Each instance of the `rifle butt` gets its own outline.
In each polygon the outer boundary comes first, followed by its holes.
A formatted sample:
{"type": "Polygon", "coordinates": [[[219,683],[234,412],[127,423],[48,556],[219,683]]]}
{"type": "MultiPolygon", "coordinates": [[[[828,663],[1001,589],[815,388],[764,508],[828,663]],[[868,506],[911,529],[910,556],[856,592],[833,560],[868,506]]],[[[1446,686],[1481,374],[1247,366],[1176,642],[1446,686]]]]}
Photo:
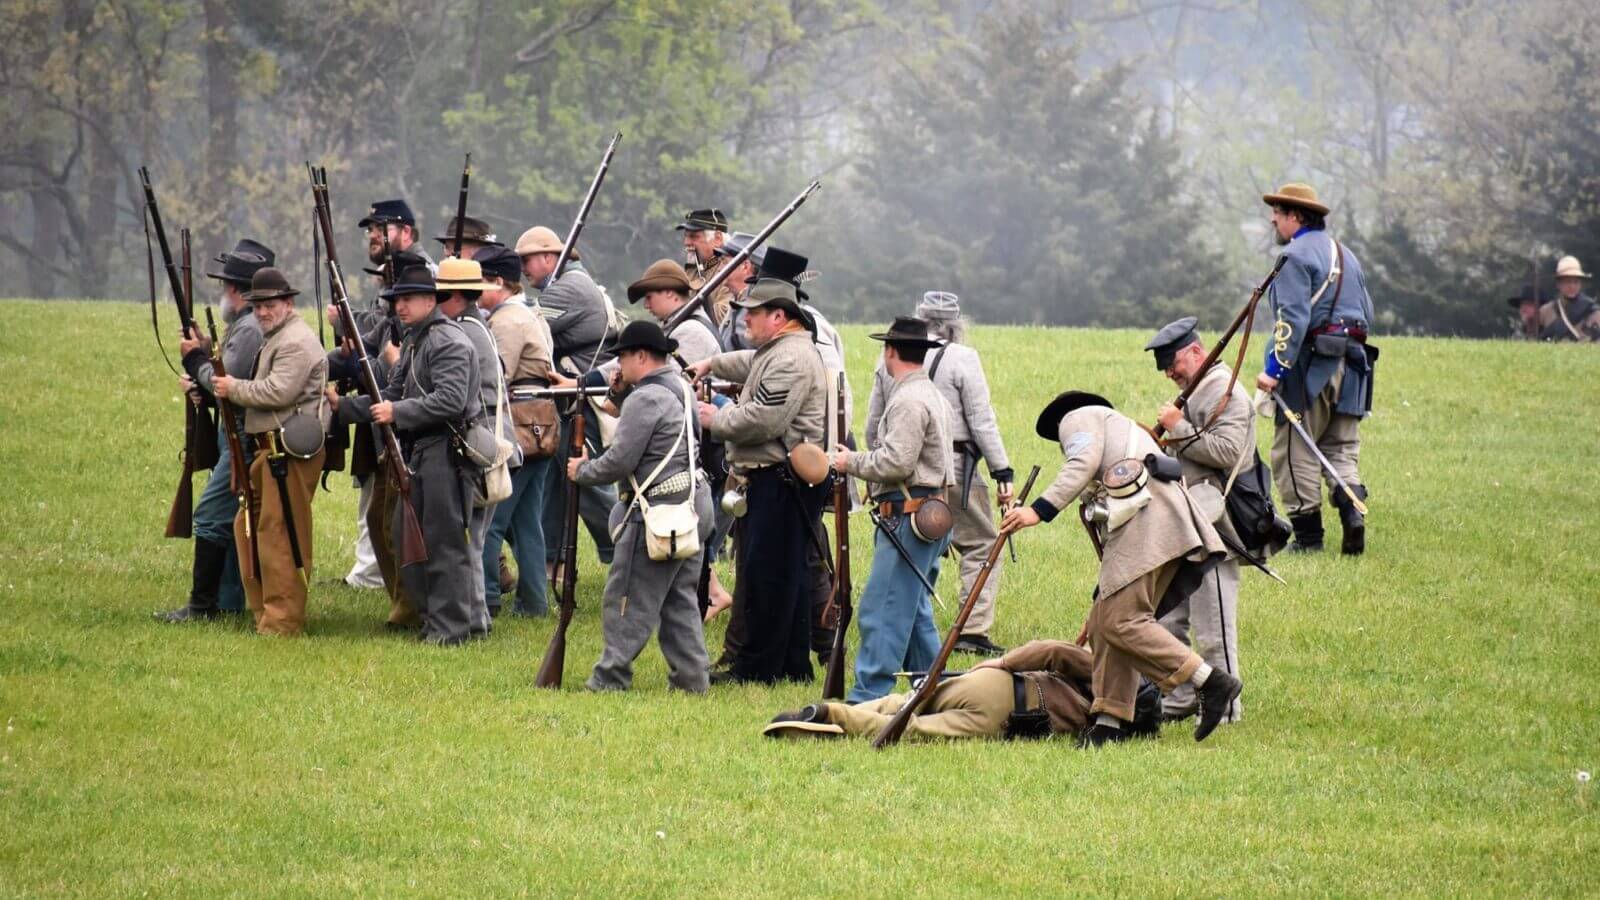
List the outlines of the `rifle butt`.
{"type": "Polygon", "coordinates": [[[426,562],[428,557],[425,541],[415,511],[410,502],[409,495],[402,498],[402,527],[400,565],[404,567],[426,562]]]}
{"type": "Polygon", "coordinates": [[[845,696],[845,665],[846,661],[845,636],[850,619],[849,613],[842,609],[836,629],[825,676],[822,697],[827,700],[843,700],[845,696]]]}
{"type": "Polygon", "coordinates": [[[186,462],[175,495],[166,524],[164,536],[168,538],[192,539],[193,492],[192,477],[192,469],[186,462]]]}
{"type": "Polygon", "coordinates": [[[913,703],[907,702],[885,726],[873,741],[871,746],[875,750],[880,750],[897,743],[903,735],[912,713],[913,703]]]}
{"type": "Polygon", "coordinates": [[[566,631],[569,617],[564,615],[553,634],[535,677],[535,687],[559,690],[562,684],[566,643],[566,631]]]}

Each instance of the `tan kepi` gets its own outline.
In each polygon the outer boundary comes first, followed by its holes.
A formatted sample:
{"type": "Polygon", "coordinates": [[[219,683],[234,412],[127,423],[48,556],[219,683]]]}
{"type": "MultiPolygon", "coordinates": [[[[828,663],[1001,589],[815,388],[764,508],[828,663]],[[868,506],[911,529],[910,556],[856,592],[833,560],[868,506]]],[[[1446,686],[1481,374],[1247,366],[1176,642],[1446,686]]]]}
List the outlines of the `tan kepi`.
{"type": "Polygon", "coordinates": [[[1574,278],[1587,279],[1593,277],[1588,273],[1584,272],[1581,263],[1575,256],[1567,255],[1560,259],[1556,268],[1555,275],[1557,279],[1570,277],[1574,278]]]}
{"type": "Polygon", "coordinates": [[[520,256],[525,256],[542,253],[560,253],[563,247],[563,241],[553,230],[545,226],[534,226],[523,233],[519,238],[515,246],[515,252],[520,256]]]}
{"type": "Polygon", "coordinates": [[[481,265],[478,261],[463,259],[456,257],[447,257],[439,263],[437,276],[435,280],[438,293],[442,296],[457,291],[482,291],[494,289],[496,287],[483,281],[481,265]]]}
{"type": "Polygon", "coordinates": [[[1286,183],[1275,192],[1263,194],[1263,202],[1270,206],[1290,206],[1309,210],[1323,216],[1329,211],[1329,207],[1319,201],[1316,190],[1306,183],[1286,183]]]}

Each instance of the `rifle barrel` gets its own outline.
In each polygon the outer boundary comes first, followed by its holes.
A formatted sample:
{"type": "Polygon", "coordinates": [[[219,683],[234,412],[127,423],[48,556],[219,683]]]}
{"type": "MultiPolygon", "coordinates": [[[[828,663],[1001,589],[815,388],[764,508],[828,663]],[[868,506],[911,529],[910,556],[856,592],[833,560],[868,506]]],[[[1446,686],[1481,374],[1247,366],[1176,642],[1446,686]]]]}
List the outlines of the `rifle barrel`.
{"type": "Polygon", "coordinates": [[[572,252],[583,229],[590,211],[608,171],[617,146],[623,135],[619,130],[614,135],[605,151],[576,217],[570,228],[554,267],[549,277],[549,283],[554,284],[559,278],[562,270],[571,257],[572,252]]]}
{"type": "Polygon", "coordinates": [[[139,173],[147,207],[162,256],[163,262],[180,320],[181,330],[185,333],[195,326],[191,311],[187,307],[185,302],[187,295],[183,288],[183,282],[173,256],[172,250],[166,234],[147,167],[140,166],[139,173]]]}

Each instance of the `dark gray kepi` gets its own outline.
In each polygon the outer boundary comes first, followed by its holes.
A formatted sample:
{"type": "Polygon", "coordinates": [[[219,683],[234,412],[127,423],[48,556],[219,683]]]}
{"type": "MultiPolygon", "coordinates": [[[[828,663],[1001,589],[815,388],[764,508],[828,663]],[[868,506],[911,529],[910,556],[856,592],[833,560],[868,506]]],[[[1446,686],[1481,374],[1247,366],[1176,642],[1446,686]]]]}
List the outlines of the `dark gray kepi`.
{"type": "Polygon", "coordinates": [[[1068,390],[1060,394],[1042,410],[1036,422],[1036,433],[1042,438],[1053,442],[1059,440],[1059,431],[1060,421],[1069,413],[1079,408],[1101,406],[1110,409],[1114,408],[1110,401],[1099,395],[1089,392],[1068,390]]]}
{"type": "Polygon", "coordinates": [[[621,332],[616,342],[610,349],[619,354],[624,351],[636,349],[649,349],[665,357],[677,351],[679,342],[664,334],[658,322],[651,320],[636,320],[629,323],[621,332]]]}
{"type": "MultiPolygon", "coordinates": [[[[720,256],[727,257],[732,257],[738,254],[754,240],[755,235],[743,232],[735,232],[726,239],[722,245],[716,248],[715,253],[720,256]]],[[[748,257],[758,271],[762,267],[765,257],[765,245],[754,248],[748,257]]]]}
{"type": "Polygon", "coordinates": [[[683,221],[674,228],[678,231],[709,231],[726,232],[728,228],[728,222],[726,214],[722,210],[715,208],[693,210],[685,214],[683,221]]]}
{"type": "Polygon", "coordinates": [[[232,250],[220,254],[213,258],[215,262],[221,264],[221,269],[210,269],[204,274],[208,277],[249,287],[255,273],[263,268],[275,265],[275,252],[261,243],[248,239],[241,239],[232,250]]]}
{"type": "Polygon", "coordinates": [[[1199,337],[1196,331],[1197,317],[1188,316],[1164,326],[1143,348],[1148,351],[1154,351],[1155,366],[1157,370],[1164,371],[1172,366],[1178,351],[1191,344],[1199,343],[1199,337]]]}
{"type": "Polygon", "coordinates": [[[941,342],[929,336],[929,323],[924,319],[908,316],[897,316],[886,332],[870,334],[870,338],[892,345],[915,346],[930,348],[939,346],[941,342]]]}

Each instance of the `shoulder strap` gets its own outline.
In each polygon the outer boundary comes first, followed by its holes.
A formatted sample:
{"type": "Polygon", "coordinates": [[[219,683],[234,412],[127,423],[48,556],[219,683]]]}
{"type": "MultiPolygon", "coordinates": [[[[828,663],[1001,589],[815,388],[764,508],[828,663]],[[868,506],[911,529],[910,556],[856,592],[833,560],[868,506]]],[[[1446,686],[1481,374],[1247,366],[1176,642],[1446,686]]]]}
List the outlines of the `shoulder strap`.
{"type": "Polygon", "coordinates": [[[934,379],[947,349],[949,345],[945,344],[940,347],[936,352],[933,359],[928,367],[928,376],[931,382],[934,379]]]}
{"type": "Polygon", "coordinates": [[[666,465],[674,456],[687,435],[688,441],[688,458],[691,471],[695,457],[695,444],[692,421],[690,417],[693,411],[691,391],[686,380],[683,384],[684,398],[684,428],[676,437],[673,444],[657,465],[646,478],[642,486],[629,473],[629,481],[634,491],[633,502],[638,504],[642,509],[648,509],[648,503],[645,498],[645,493],[655,482],[666,465]]]}

